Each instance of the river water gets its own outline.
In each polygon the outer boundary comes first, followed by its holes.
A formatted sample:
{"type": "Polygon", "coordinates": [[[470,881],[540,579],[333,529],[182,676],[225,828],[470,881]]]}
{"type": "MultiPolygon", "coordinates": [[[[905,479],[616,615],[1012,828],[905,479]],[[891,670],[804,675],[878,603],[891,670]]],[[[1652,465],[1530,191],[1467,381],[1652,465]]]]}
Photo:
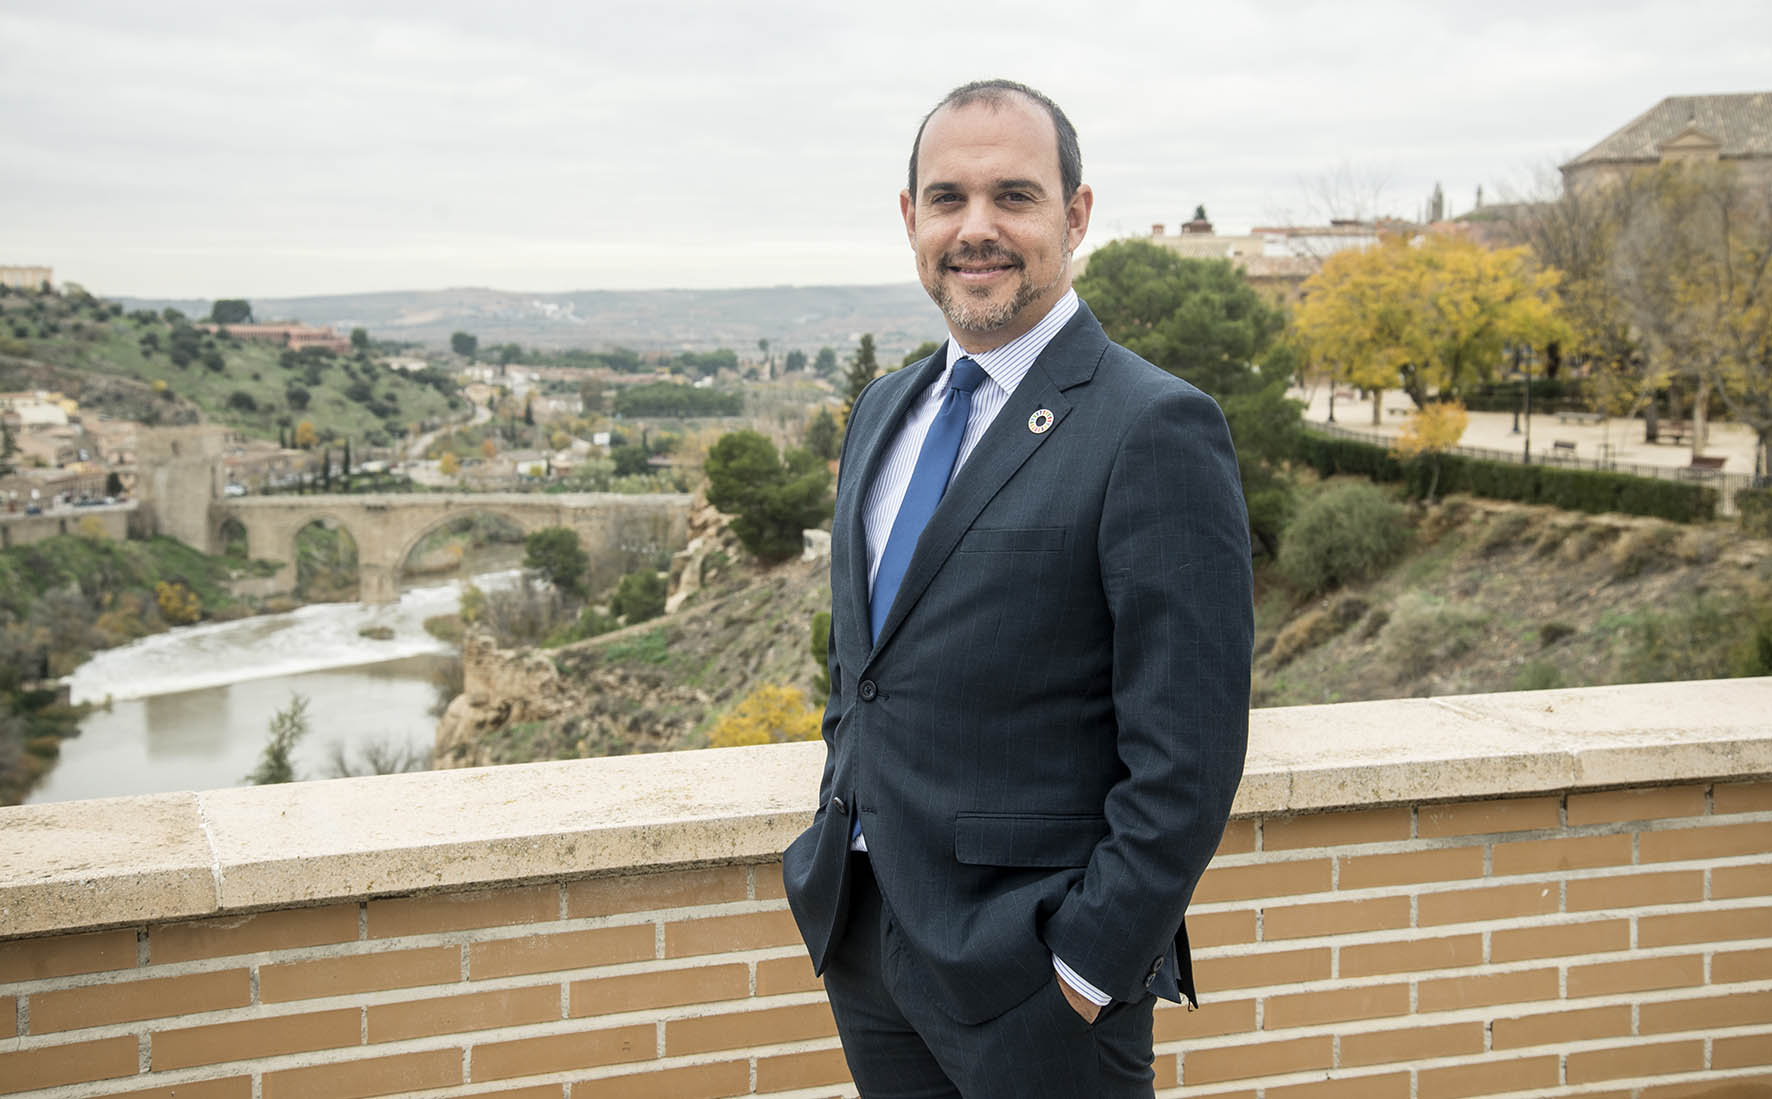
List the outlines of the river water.
{"type": "MultiPolygon", "coordinates": [[[[62,742],[60,760],[25,801],[35,803],[242,785],[259,760],[272,717],[298,694],[307,698],[309,734],[297,744],[293,759],[300,778],[326,778],[336,744],[353,760],[370,744],[429,751],[435,731],[433,673],[453,649],[424,631],[423,620],[458,609],[461,581],[409,587],[397,603],[378,606],[345,603],[309,605],[287,613],[179,628],[97,654],[70,677],[72,701],[95,703],[77,735],[62,742]],[[359,632],[376,626],[393,630],[390,640],[374,640],[359,632]]],[[[475,575],[473,582],[487,589],[515,581],[515,570],[475,575]]]]}

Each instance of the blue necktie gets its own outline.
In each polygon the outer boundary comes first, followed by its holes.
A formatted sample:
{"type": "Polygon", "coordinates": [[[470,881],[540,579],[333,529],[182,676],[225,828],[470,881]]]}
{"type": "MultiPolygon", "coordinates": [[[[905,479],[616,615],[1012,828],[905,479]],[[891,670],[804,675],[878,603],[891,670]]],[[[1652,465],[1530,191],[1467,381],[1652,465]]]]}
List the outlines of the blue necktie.
{"type": "Polygon", "coordinates": [[[945,491],[962,443],[970,414],[973,391],[987,376],[971,358],[961,357],[953,366],[948,390],[924,440],[903,499],[893,523],[876,572],[870,608],[872,638],[877,639],[922,532],[945,491]]]}

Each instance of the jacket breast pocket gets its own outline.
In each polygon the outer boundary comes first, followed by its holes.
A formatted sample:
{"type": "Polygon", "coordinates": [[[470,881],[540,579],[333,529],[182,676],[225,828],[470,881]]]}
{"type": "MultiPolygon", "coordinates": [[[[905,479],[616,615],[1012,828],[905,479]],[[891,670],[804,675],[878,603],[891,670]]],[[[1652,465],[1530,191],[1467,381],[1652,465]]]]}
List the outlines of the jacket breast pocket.
{"type": "Polygon", "coordinates": [[[1066,530],[1062,527],[1039,528],[974,528],[964,533],[957,547],[959,552],[1035,553],[1057,553],[1064,549],[1066,530]]]}
{"type": "Polygon", "coordinates": [[[955,854],[959,862],[976,865],[1030,867],[1081,867],[1087,864],[1096,846],[1109,834],[1106,817],[1096,814],[1023,814],[964,812],[957,814],[955,828],[955,854]]]}

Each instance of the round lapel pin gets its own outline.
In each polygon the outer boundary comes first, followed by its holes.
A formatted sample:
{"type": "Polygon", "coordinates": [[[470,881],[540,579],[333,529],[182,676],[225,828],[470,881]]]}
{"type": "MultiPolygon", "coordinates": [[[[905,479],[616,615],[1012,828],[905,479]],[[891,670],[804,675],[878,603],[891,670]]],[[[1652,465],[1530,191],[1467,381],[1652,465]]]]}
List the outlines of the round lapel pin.
{"type": "Polygon", "coordinates": [[[1028,429],[1035,435],[1043,434],[1053,426],[1055,419],[1053,412],[1049,409],[1042,408],[1034,412],[1027,421],[1028,429]]]}

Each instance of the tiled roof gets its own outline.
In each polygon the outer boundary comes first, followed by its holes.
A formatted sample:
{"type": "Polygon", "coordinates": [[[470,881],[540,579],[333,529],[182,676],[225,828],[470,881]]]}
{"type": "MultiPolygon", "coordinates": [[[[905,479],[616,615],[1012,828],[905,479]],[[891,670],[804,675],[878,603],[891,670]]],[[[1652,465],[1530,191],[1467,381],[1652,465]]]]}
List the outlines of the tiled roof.
{"type": "Polygon", "coordinates": [[[1719,141],[1721,157],[1772,156],[1772,92],[1668,97],[1564,166],[1623,161],[1659,161],[1661,144],[1681,133],[1690,125],[1719,141]]]}

